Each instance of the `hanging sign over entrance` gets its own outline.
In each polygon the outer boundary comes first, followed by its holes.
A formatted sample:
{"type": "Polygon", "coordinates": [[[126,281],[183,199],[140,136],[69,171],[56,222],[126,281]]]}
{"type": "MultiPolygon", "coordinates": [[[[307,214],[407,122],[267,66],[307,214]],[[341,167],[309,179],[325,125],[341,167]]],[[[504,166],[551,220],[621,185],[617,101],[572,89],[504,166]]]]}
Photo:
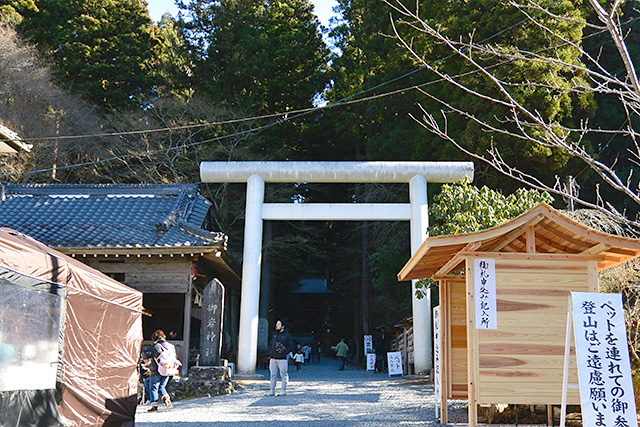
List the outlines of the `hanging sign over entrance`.
{"type": "Polygon", "coordinates": [[[474,259],[474,266],[475,302],[476,324],[476,329],[497,329],[497,312],[496,289],[495,259],[474,259]]]}

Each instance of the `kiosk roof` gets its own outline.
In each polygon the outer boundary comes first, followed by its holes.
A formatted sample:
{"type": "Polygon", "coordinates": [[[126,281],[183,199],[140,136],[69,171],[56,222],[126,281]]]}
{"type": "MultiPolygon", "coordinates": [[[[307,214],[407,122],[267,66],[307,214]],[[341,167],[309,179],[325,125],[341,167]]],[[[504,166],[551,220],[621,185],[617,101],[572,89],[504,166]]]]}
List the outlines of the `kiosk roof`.
{"type": "Polygon", "coordinates": [[[552,256],[557,260],[559,254],[568,260],[589,259],[598,259],[598,270],[606,269],[640,256],[640,240],[613,235],[594,230],[573,220],[546,204],[542,203],[505,224],[472,233],[432,237],[427,238],[399,273],[397,278],[401,281],[442,276],[458,270],[463,267],[465,258],[478,256],[502,258],[508,258],[509,254],[526,254],[534,258],[542,259],[552,256]]]}

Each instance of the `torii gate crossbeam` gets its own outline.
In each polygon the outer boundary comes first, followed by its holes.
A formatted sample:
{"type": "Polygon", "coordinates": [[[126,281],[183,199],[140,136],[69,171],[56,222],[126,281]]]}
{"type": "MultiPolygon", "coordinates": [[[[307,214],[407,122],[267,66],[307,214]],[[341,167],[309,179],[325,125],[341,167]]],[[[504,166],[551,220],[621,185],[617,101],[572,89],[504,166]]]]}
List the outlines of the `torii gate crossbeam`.
{"type": "MultiPolygon", "coordinates": [[[[471,162],[303,162],[281,161],[277,162],[202,162],[200,166],[201,181],[208,183],[247,183],[247,189],[240,317],[238,348],[238,373],[255,373],[257,358],[261,258],[263,225],[263,220],[410,220],[412,255],[427,237],[428,219],[427,182],[440,183],[455,182],[466,178],[473,179],[474,166],[471,162]],[[409,183],[409,204],[264,204],[264,182],[370,183],[409,183]]],[[[429,296],[417,300],[415,293],[415,281],[413,281],[412,304],[414,327],[414,366],[416,373],[425,374],[432,368],[431,316],[431,301],[429,296]]]]}

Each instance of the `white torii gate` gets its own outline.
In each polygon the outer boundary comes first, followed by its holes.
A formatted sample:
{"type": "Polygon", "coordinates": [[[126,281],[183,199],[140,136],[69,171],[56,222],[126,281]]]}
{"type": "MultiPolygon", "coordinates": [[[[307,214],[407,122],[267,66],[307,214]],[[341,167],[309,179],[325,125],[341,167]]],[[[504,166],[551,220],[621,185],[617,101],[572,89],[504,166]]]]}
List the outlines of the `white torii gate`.
{"type": "MultiPolygon", "coordinates": [[[[308,162],[279,161],[275,162],[201,162],[200,175],[203,183],[247,183],[241,298],[237,369],[239,373],[248,374],[255,373],[257,358],[263,220],[340,220],[363,221],[383,220],[392,221],[406,220],[410,221],[412,255],[427,237],[428,218],[427,182],[440,183],[456,182],[465,178],[473,179],[473,162],[308,162]],[[364,204],[264,203],[265,182],[295,183],[302,182],[337,183],[409,183],[410,204],[364,204]]],[[[431,316],[431,301],[429,295],[421,299],[415,297],[415,279],[412,283],[412,300],[415,373],[426,374],[432,367],[431,316]]]]}

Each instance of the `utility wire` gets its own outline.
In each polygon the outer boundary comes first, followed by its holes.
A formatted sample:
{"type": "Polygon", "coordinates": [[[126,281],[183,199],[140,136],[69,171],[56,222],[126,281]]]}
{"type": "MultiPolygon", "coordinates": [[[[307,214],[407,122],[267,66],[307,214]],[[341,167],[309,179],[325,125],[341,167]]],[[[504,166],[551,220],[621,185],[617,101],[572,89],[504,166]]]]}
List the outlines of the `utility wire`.
{"type": "MultiPolygon", "coordinates": [[[[346,101],[403,79],[426,69],[428,67],[420,67],[395,78],[386,81],[348,96],[344,97],[333,103],[322,106],[318,106],[284,112],[280,112],[250,117],[211,122],[143,130],[98,133],[81,135],[55,136],[44,138],[22,138],[21,141],[41,141],[68,140],[103,137],[146,134],[179,130],[184,130],[196,128],[238,123],[280,117],[293,114],[299,116],[300,113],[305,114],[347,104],[346,101]]],[[[524,18],[516,23],[478,42],[477,44],[485,43],[512,29],[516,28],[527,21],[532,19],[561,1],[557,1],[533,14],[524,18]]],[[[457,53],[453,53],[430,63],[434,66],[451,58],[457,55],[457,53]]],[[[468,46],[461,49],[461,53],[467,51],[470,47],[468,46]]],[[[372,99],[370,98],[362,98],[360,102],[372,99]]]]}
{"type": "MultiPolygon", "coordinates": [[[[296,119],[312,112],[369,101],[411,90],[415,90],[448,80],[441,78],[423,83],[387,92],[353,100],[352,98],[424,70],[427,67],[422,67],[403,75],[352,95],[343,98],[331,104],[281,113],[224,121],[148,130],[73,136],[48,138],[46,140],[59,139],[72,139],[103,136],[119,136],[186,129],[200,127],[243,122],[285,116],[284,118],[262,126],[253,127],[242,131],[177,146],[135,153],[121,155],[93,161],[22,172],[0,174],[0,177],[5,177],[21,175],[27,175],[101,164],[113,161],[171,151],[192,147],[208,143],[245,135],[273,127],[287,121],[296,119]]],[[[483,43],[531,19],[543,11],[539,12],[477,43],[483,43]]],[[[450,78],[457,78],[478,73],[478,69],[452,76],[450,78]]],[[[590,34],[574,41],[581,41],[606,31],[606,29],[599,32],[590,34]]],[[[432,66],[456,55],[452,54],[432,62],[432,66]]],[[[512,59],[487,67],[492,68],[512,62],[517,59],[512,59]]],[[[567,45],[564,43],[557,46],[543,49],[533,54],[567,45]]],[[[559,0],[547,7],[547,9],[560,1],[559,0]]],[[[634,18],[631,22],[640,18],[634,18]]],[[[466,47],[463,51],[470,48],[466,47]]]]}

